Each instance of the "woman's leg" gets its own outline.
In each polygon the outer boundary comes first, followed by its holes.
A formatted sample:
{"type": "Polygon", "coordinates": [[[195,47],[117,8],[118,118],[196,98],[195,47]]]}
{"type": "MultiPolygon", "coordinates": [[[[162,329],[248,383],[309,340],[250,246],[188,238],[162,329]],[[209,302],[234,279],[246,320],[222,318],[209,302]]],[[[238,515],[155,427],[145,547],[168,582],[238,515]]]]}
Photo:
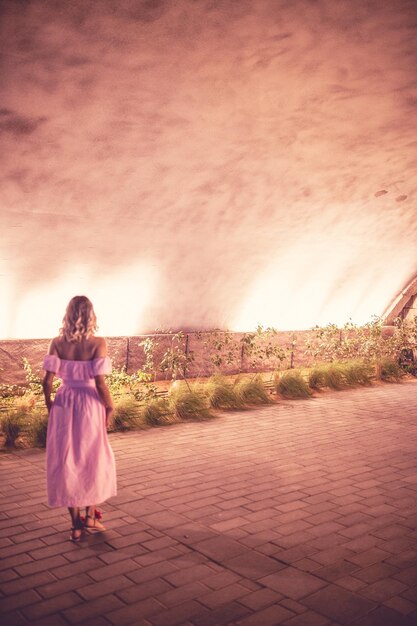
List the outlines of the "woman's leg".
{"type": "Polygon", "coordinates": [[[88,505],[90,506],[86,506],[86,517],[95,519],[95,505],[88,505]]]}
{"type": "Polygon", "coordinates": [[[71,517],[72,525],[71,534],[70,538],[73,540],[78,540],[81,535],[83,527],[80,517],[80,511],[79,507],[69,507],[68,509],[71,517]]]}
{"type": "Polygon", "coordinates": [[[84,527],[89,528],[100,531],[105,530],[104,525],[95,517],[96,505],[87,505],[86,508],[86,514],[84,527]]]}

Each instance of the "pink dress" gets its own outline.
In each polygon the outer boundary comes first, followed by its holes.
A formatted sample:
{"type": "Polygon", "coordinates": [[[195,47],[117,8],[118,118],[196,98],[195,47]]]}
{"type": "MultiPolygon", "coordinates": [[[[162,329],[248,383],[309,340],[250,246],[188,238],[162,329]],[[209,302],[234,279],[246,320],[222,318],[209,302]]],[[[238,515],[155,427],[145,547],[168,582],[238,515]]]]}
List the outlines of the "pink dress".
{"type": "Polygon", "coordinates": [[[63,360],[54,355],[46,355],[43,365],[44,370],[55,373],[63,382],[56,394],[49,416],[46,451],[48,504],[53,507],[77,507],[98,504],[117,494],[114,455],[108,440],[106,428],[105,409],[97,392],[94,376],[111,373],[111,360],[107,357],[84,361],[63,360]]]}

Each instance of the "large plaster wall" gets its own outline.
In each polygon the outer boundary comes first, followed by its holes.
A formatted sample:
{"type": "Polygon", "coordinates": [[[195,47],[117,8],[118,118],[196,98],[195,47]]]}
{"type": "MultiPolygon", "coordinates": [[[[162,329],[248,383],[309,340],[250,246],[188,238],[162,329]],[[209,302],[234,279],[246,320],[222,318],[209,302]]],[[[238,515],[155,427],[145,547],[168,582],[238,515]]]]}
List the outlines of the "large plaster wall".
{"type": "Polygon", "coordinates": [[[381,312],[416,271],[417,107],[417,30],[414,0],[140,0],[62,1],[53,0],[5,0],[1,3],[0,216],[0,249],[0,337],[39,337],[53,335],[69,297],[84,292],[99,305],[103,334],[133,334],[171,328],[251,330],[258,322],[282,329],[303,328],[352,318],[360,323],[381,312]]]}

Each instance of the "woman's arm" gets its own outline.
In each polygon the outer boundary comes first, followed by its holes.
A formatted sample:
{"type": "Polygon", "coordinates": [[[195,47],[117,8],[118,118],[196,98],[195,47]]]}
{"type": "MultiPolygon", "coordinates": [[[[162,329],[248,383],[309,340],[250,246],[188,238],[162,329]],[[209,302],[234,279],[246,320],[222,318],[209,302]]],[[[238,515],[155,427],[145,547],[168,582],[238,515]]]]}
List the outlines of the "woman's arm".
{"type": "Polygon", "coordinates": [[[105,381],[105,377],[106,376],[102,375],[95,376],[96,386],[100,398],[106,409],[113,409],[113,402],[107,385],[105,381]]]}
{"type": "MultiPolygon", "coordinates": [[[[114,410],[113,403],[108,387],[105,381],[105,375],[96,375],[95,379],[97,391],[101,400],[105,407],[106,411],[106,424],[109,425],[110,421],[112,415],[114,410]]],[[[95,358],[102,358],[107,356],[107,347],[106,343],[103,338],[100,342],[96,351],[95,358]]]]}
{"type": "Polygon", "coordinates": [[[42,383],[43,391],[45,399],[45,403],[49,414],[52,404],[51,396],[53,385],[54,373],[47,371],[44,376],[42,383]]]}
{"type": "MultiPolygon", "coordinates": [[[[52,404],[51,396],[53,385],[54,373],[46,370],[42,383],[43,391],[45,399],[45,403],[49,412],[51,408],[52,404]]],[[[55,339],[50,343],[48,354],[53,354],[57,355],[55,344],[55,339]]]]}

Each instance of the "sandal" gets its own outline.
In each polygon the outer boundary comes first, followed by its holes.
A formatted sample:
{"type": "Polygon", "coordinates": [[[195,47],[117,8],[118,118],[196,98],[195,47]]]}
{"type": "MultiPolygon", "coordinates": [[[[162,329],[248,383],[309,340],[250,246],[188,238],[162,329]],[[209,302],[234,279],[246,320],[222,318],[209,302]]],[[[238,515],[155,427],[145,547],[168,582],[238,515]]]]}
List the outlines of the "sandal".
{"type": "Polygon", "coordinates": [[[70,540],[74,542],[76,542],[80,541],[83,531],[83,527],[76,527],[72,526],[70,530],[70,540]]]}
{"type": "Polygon", "coordinates": [[[101,524],[97,515],[93,516],[89,515],[86,515],[84,525],[84,529],[88,531],[99,532],[106,531],[105,527],[101,524]],[[89,524],[87,523],[87,519],[91,519],[93,520],[93,524],[89,524]]]}

